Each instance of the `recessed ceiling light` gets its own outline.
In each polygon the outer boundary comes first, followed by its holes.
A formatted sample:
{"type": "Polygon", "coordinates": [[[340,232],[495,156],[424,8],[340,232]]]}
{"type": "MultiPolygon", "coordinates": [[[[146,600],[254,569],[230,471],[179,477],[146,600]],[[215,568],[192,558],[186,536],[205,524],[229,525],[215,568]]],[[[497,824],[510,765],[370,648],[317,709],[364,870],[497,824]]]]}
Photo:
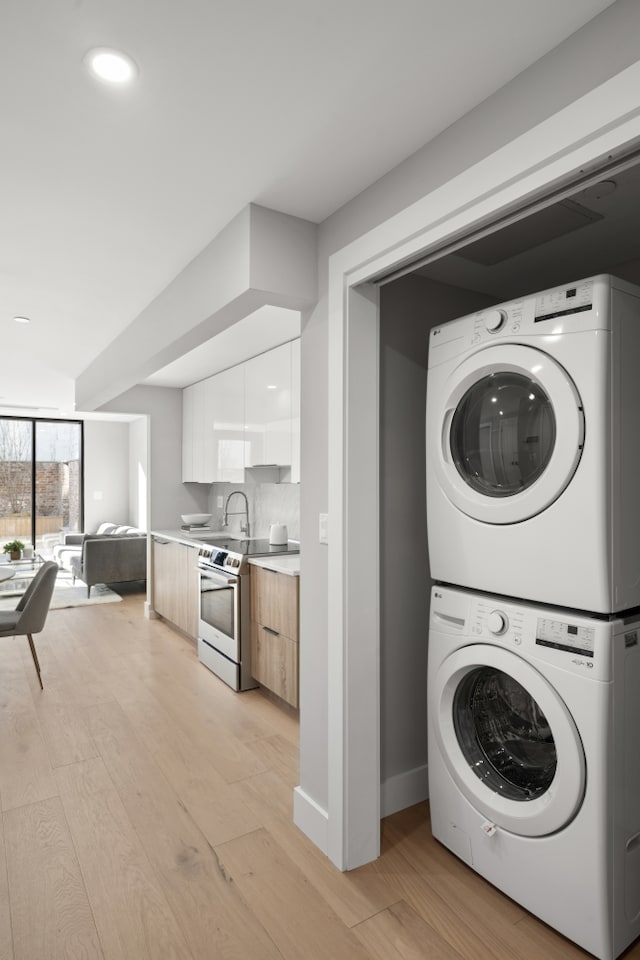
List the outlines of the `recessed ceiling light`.
{"type": "Polygon", "coordinates": [[[129,83],[137,74],[137,67],[134,61],[127,55],[114,49],[106,48],[94,48],[85,55],[84,61],[89,70],[100,79],[117,85],[129,83]]]}
{"type": "Polygon", "coordinates": [[[277,385],[272,384],[268,384],[267,387],[267,389],[271,390],[275,390],[277,389],[277,385]]]}
{"type": "Polygon", "coordinates": [[[14,321],[18,323],[26,324],[30,323],[30,318],[29,318],[22,316],[16,316],[15,318],[14,316],[14,321]]]}

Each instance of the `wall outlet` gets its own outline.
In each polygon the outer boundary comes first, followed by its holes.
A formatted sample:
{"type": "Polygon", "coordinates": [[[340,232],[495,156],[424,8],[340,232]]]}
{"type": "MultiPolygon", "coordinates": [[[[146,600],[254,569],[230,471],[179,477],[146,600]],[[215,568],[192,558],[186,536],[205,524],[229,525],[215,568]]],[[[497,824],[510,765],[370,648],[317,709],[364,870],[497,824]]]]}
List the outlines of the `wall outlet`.
{"type": "Polygon", "coordinates": [[[217,496],[217,508],[222,508],[223,506],[223,496],[218,495],[220,496],[217,496]]]}
{"type": "Polygon", "coordinates": [[[322,513],[319,516],[319,542],[322,544],[328,544],[328,514],[322,513]]]}

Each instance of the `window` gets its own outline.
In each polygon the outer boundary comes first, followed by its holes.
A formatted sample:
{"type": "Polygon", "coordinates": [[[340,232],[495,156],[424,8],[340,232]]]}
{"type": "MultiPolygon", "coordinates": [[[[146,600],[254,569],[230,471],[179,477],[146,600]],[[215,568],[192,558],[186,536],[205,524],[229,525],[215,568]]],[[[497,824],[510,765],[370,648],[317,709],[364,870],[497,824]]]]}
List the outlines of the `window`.
{"type": "Polygon", "coordinates": [[[66,530],[81,530],[83,526],[83,425],[81,421],[45,420],[21,418],[0,418],[0,544],[16,539],[33,544],[38,552],[47,554],[52,544],[60,541],[66,530]]]}

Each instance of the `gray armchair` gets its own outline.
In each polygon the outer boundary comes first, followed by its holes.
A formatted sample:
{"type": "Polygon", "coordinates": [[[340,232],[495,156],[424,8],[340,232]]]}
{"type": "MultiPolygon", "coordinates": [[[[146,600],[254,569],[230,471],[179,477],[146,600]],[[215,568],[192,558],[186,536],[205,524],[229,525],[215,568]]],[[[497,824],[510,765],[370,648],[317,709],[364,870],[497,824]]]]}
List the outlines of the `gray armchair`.
{"type": "Polygon", "coordinates": [[[33,634],[40,632],[44,626],[49,609],[58,571],[57,563],[49,561],[43,564],[32,579],[27,589],[20,599],[14,611],[0,611],[0,637],[27,635],[33,659],[41,689],[43,688],[39,663],[33,640],[33,634]]]}
{"type": "Polygon", "coordinates": [[[87,585],[87,596],[90,596],[91,586],[100,583],[105,584],[147,579],[147,536],[142,534],[112,536],[108,535],[88,534],[83,538],[81,555],[71,556],[70,563],[74,583],[77,576],[87,585]]]}

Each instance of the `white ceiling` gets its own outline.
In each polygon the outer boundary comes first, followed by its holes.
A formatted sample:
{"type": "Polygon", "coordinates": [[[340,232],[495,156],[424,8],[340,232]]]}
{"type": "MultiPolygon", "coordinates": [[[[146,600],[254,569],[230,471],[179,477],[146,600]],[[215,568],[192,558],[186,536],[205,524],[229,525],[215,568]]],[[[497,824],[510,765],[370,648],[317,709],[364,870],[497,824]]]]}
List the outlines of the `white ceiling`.
{"type": "Polygon", "coordinates": [[[536,217],[523,219],[510,228],[500,230],[490,238],[496,244],[489,249],[495,256],[490,264],[477,259],[472,247],[466,246],[459,251],[418,269],[414,272],[442,283],[488,294],[498,302],[566,283],[571,283],[598,273],[609,272],[635,283],[640,283],[640,236],[637,225],[640,218],[640,162],[627,169],[607,176],[602,182],[610,189],[601,190],[596,187],[575,191],[568,200],[576,209],[597,215],[593,221],[586,220],[574,229],[566,229],[566,219],[562,212],[564,201],[548,207],[542,224],[535,225],[536,217]]]}
{"type": "Polygon", "coordinates": [[[223,331],[214,338],[148,377],[144,382],[149,385],[173,387],[183,387],[208,377],[279,345],[294,339],[300,335],[300,313],[294,310],[267,305],[260,308],[223,331]]]}
{"type": "Polygon", "coordinates": [[[3,148],[0,163],[0,320],[3,362],[0,402],[63,406],[73,402],[73,380],[249,201],[319,222],[600,12],[611,0],[379,0],[232,0],[107,0],[4,0],[0,33],[0,87],[3,148]],[[111,89],[87,75],[82,57],[92,46],[112,46],[130,53],[140,68],[139,82],[129,90],[111,89]],[[14,324],[15,314],[31,317],[30,325],[14,324]]]}

